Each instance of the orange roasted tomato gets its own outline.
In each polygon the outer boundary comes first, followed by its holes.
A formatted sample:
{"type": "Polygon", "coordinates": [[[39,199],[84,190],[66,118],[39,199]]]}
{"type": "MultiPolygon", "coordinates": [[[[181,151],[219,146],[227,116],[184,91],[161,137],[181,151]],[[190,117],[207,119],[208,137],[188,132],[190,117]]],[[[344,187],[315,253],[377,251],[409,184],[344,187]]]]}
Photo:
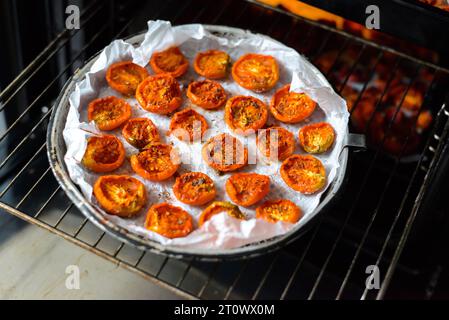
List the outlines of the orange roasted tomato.
{"type": "Polygon", "coordinates": [[[122,130],[122,134],[128,143],[137,148],[141,149],[151,143],[159,142],[160,138],[157,128],[149,118],[132,118],[126,123],[122,130]]]}
{"type": "Polygon", "coordinates": [[[109,131],[115,129],[120,126],[125,122],[131,117],[131,107],[125,100],[112,96],[96,99],[90,102],[88,106],[88,121],[94,121],[97,127],[101,130],[109,131]]]}
{"type": "Polygon", "coordinates": [[[158,114],[167,114],[172,112],[181,106],[182,100],[180,86],[176,79],[168,74],[159,74],[161,75],[150,76],[148,77],[140,83],[136,91],[136,98],[140,105],[147,111],[158,114]]]}
{"type": "Polygon", "coordinates": [[[229,127],[237,133],[244,135],[247,135],[253,133],[264,126],[268,117],[268,113],[266,105],[260,100],[254,97],[248,96],[234,96],[227,101],[225,108],[225,121],[229,127]]]}
{"type": "Polygon", "coordinates": [[[203,173],[199,172],[188,172],[176,178],[176,182],[173,186],[173,191],[177,199],[182,202],[191,205],[202,205],[213,200],[216,195],[216,191],[213,180],[207,175],[203,173]]]}
{"type": "Polygon", "coordinates": [[[332,145],[334,141],[335,137],[335,133],[333,127],[329,123],[323,122],[311,124],[305,126],[299,130],[299,139],[301,147],[308,153],[322,153],[327,151],[332,145]]]}
{"type": "Polygon", "coordinates": [[[176,150],[170,145],[158,143],[154,143],[147,146],[144,150],[137,154],[131,156],[131,165],[133,170],[142,177],[151,181],[161,181],[170,178],[178,169],[180,162],[180,157],[176,150]]]}
{"type": "Polygon", "coordinates": [[[268,201],[264,203],[256,209],[256,217],[263,219],[269,222],[274,223],[280,221],[292,223],[296,223],[301,217],[302,213],[299,207],[290,200],[282,199],[274,200],[268,201]]]}
{"type": "Polygon", "coordinates": [[[326,182],[326,174],[324,166],[320,160],[310,155],[299,155],[295,154],[286,159],[282,164],[280,170],[281,177],[287,185],[291,188],[304,194],[311,194],[317,192],[325,186],[326,182]]]}
{"type": "Polygon", "coordinates": [[[238,139],[228,134],[220,134],[209,139],[202,149],[202,156],[203,158],[209,166],[219,171],[226,172],[236,170],[246,165],[248,160],[248,151],[238,139]]]}
{"type": "Polygon", "coordinates": [[[187,96],[191,101],[193,103],[205,109],[216,109],[222,106],[226,102],[227,96],[225,91],[221,85],[217,82],[209,80],[204,80],[200,81],[196,81],[189,84],[187,91],[187,96]]]}
{"type": "Polygon", "coordinates": [[[290,92],[290,85],[286,85],[277,91],[273,97],[270,104],[270,110],[274,117],[278,120],[282,122],[289,123],[297,123],[304,120],[312,114],[316,107],[316,102],[304,93],[290,92]]]}
{"type": "Polygon", "coordinates": [[[199,221],[199,226],[201,226],[207,221],[211,219],[211,217],[217,214],[225,212],[230,216],[241,220],[245,220],[246,218],[244,214],[240,211],[239,207],[229,202],[223,201],[216,201],[211,204],[204,210],[200,216],[199,221]]]}
{"type": "Polygon", "coordinates": [[[295,147],[295,142],[293,134],[289,131],[284,128],[280,127],[272,127],[265,130],[259,132],[257,139],[257,145],[260,152],[266,157],[271,159],[273,158],[276,160],[283,160],[293,154],[295,147]]]}
{"type": "Polygon", "coordinates": [[[93,171],[99,173],[112,171],[118,168],[123,164],[125,157],[125,149],[119,139],[111,135],[104,135],[102,136],[93,136],[88,138],[87,145],[82,161],[84,166],[93,171]]]}
{"type": "Polygon", "coordinates": [[[232,75],[234,80],[241,86],[247,89],[257,92],[264,92],[273,88],[279,79],[279,67],[273,56],[249,53],[242,56],[235,62],[232,68],[232,75]]]}
{"type": "Polygon", "coordinates": [[[193,231],[193,220],[190,214],[183,210],[182,208],[165,203],[160,203],[152,206],[148,211],[145,223],[145,228],[168,238],[175,238],[184,237],[193,231]]]}
{"type": "Polygon", "coordinates": [[[150,60],[150,64],[153,70],[157,74],[167,73],[176,78],[182,76],[187,71],[188,67],[188,62],[178,47],[172,47],[163,51],[154,53],[150,60]]]}
{"type": "Polygon", "coordinates": [[[190,109],[185,109],[174,114],[171,120],[169,130],[169,134],[172,134],[180,140],[187,142],[192,142],[201,139],[208,127],[206,120],[203,116],[194,110],[189,108],[190,109]]]}
{"type": "Polygon", "coordinates": [[[250,206],[256,203],[265,197],[268,193],[270,189],[270,178],[267,176],[254,173],[238,173],[231,176],[227,181],[225,187],[228,195],[234,203],[245,207],[250,206]]]}
{"type": "Polygon", "coordinates": [[[146,69],[130,61],[125,61],[121,62],[118,62],[111,65],[109,67],[106,74],[106,79],[110,87],[126,96],[131,96],[135,94],[138,85],[149,75],[146,69]]]}
{"type": "Polygon", "coordinates": [[[142,182],[132,177],[125,175],[108,175],[99,177],[94,186],[93,192],[100,205],[107,213],[126,218],[127,217],[132,217],[138,214],[140,210],[145,206],[147,197],[145,188],[142,182]]]}
{"type": "Polygon", "coordinates": [[[208,50],[197,54],[194,61],[194,68],[196,72],[200,75],[210,79],[220,79],[226,77],[227,69],[230,62],[230,57],[226,52],[218,50],[208,50]]]}

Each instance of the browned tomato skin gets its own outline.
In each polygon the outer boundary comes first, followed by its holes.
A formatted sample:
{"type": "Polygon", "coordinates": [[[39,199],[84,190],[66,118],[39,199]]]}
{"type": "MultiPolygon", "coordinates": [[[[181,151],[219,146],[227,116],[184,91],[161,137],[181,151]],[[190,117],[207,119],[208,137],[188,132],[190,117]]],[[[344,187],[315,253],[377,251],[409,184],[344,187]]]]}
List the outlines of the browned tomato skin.
{"type": "Polygon", "coordinates": [[[190,108],[179,111],[174,114],[171,121],[168,134],[171,135],[172,134],[180,140],[186,142],[193,142],[201,139],[208,128],[208,125],[205,118],[200,114],[194,110],[190,108]]]}
{"type": "Polygon", "coordinates": [[[150,60],[150,64],[153,70],[157,74],[169,74],[174,77],[177,78],[183,75],[187,72],[188,68],[188,62],[178,47],[172,47],[163,51],[154,53],[150,60]]]}
{"type": "Polygon", "coordinates": [[[126,96],[130,96],[134,95],[137,88],[138,84],[142,81],[149,75],[146,69],[136,64],[132,63],[132,61],[125,61],[121,62],[118,62],[111,65],[109,67],[106,74],[106,79],[110,87],[126,96]]]}
{"type": "Polygon", "coordinates": [[[218,50],[208,50],[197,54],[194,61],[194,70],[200,75],[205,77],[209,79],[221,79],[226,77],[227,71],[228,66],[230,62],[230,57],[226,52],[218,50]]]}
{"type": "Polygon", "coordinates": [[[302,213],[299,207],[295,204],[289,200],[283,199],[275,200],[268,201],[264,203],[256,209],[256,218],[263,219],[271,223],[275,223],[279,221],[287,222],[292,223],[296,223],[302,217],[302,213]]]}
{"type": "Polygon", "coordinates": [[[268,176],[252,173],[238,173],[231,176],[227,181],[225,185],[226,192],[233,202],[239,205],[246,207],[250,206],[258,202],[264,198],[269,192],[270,188],[270,179],[268,176]]]}
{"type": "Polygon", "coordinates": [[[159,143],[155,143],[148,146],[139,153],[132,156],[130,160],[132,169],[139,175],[144,178],[151,181],[162,181],[168,179],[175,174],[180,165],[180,161],[179,154],[169,145],[159,143]]]}
{"type": "Polygon", "coordinates": [[[232,77],[242,87],[255,92],[265,92],[273,88],[279,80],[279,68],[277,62],[272,56],[250,53],[242,56],[235,62],[232,68],[232,77]],[[257,71],[253,71],[253,69],[258,69],[257,71]]]}
{"type": "Polygon", "coordinates": [[[182,202],[186,204],[193,205],[203,205],[213,200],[216,195],[216,191],[213,180],[205,174],[200,172],[188,172],[176,178],[176,182],[173,186],[173,191],[177,199],[182,202]]]}
{"type": "Polygon", "coordinates": [[[248,152],[247,148],[243,146],[239,140],[228,134],[220,134],[209,139],[202,149],[202,157],[207,164],[214,169],[223,172],[233,171],[243,167],[248,163],[248,152]],[[225,146],[227,141],[232,143],[232,150],[228,146],[228,150],[225,146]],[[219,153],[218,159],[214,157],[215,153],[219,153]],[[231,151],[231,155],[230,153],[226,151],[231,151]]]}
{"type": "Polygon", "coordinates": [[[149,76],[140,83],[136,91],[136,99],[144,110],[154,113],[165,115],[174,111],[180,107],[182,103],[182,99],[181,90],[178,82],[170,74],[160,74],[153,76],[149,76]]]}
{"type": "Polygon", "coordinates": [[[102,136],[93,136],[88,138],[86,150],[82,160],[83,165],[91,171],[99,173],[111,172],[119,168],[123,163],[125,159],[125,149],[119,139],[111,135],[104,135],[102,136]]]}
{"type": "Polygon", "coordinates": [[[151,143],[159,142],[160,140],[159,134],[157,129],[153,122],[148,118],[132,118],[126,123],[122,130],[122,134],[128,143],[137,148],[141,149],[151,143]]]}
{"type": "Polygon", "coordinates": [[[99,98],[94,100],[89,103],[88,108],[88,121],[95,121],[96,126],[101,130],[108,131],[113,130],[119,127],[131,117],[131,107],[125,100],[112,96],[107,96],[109,97],[99,98]]]}
{"type": "Polygon", "coordinates": [[[129,176],[123,175],[108,175],[99,177],[94,185],[93,193],[100,205],[107,213],[125,218],[133,217],[137,215],[146,203],[147,199],[145,187],[139,180],[129,176]]]}
{"type": "Polygon", "coordinates": [[[183,210],[182,208],[171,205],[167,203],[160,203],[152,206],[148,211],[145,223],[145,228],[149,230],[157,233],[167,238],[176,238],[185,237],[193,231],[193,220],[190,214],[183,210]]]}
{"type": "Polygon", "coordinates": [[[242,135],[247,135],[255,133],[256,131],[264,126],[268,118],[268,111],[266,105],[260,100],[254,97],[248,96],[234,96],[227,101],[225,108],[225,121],[230,128],[235,132],[242,135]]]}
{"type": "Polygon", "coordinates": [[[297,123],[302,121],[311,116],[315,109],[317,104],[310,97],[303,93],[290,92],[290,85],[286,85],[279,89],[274,95],[270,103],[269,108],[273,116],[278,120],[285,123],[297,123]]]}
{"type": "Polygon", "coordinates": [[[307,152],[315,154],[319,153],[323,153],[329,150],[333,144],[335,139],[335,132],[332,126],[328,123],[324,122],[317,123],[311,124],[305,126],[299,130],[299,139],[301,147],[307,152]]]}
{"type": "Polygon", "coordinates": [[[284,160],[281,166],[280,171],[281,176],[285,183],[292,189],[304,194],[312,194],[322,189],[326,183],[326,171],[321,161],[313,156],[309,155],[299,155],[295,154],[284,160]]]}
{"type": "Polygon", "coordinates": [[[266,157],[275,160],[284,160],[291,155],[292,155],[295,149],[295,142],[294,135],[289,131],[284,128],[280,127],[271,127],[259,133],[257,137],[257,146],[260,152],[266,157]],[[277,138],[277,142],[271,142],[271,137],[277,138]],[[271,151],[276,151],[277,149],[277,154],[271,154],[271,151]]]}
{"type": "Polygon", "coordinates": [[[227,99],[227,95],[223,87],[217,82],[209,80],[203,80],[190,83],[187,90],[187,96],[194,104],[199,106],[204,109],[209,110],[217,109],[224,105],[227,99]]]}
{"type": "Polygon", "coordinates": [[[244,220],[246,219],[246,216],[240,211],[239,207],[229,202],[225,201],[215,201],[208,206],[201,214],[198,222],[200,227],[201,226],[215,215],[224,212],[230,216],[237,219],[244,220]]]}

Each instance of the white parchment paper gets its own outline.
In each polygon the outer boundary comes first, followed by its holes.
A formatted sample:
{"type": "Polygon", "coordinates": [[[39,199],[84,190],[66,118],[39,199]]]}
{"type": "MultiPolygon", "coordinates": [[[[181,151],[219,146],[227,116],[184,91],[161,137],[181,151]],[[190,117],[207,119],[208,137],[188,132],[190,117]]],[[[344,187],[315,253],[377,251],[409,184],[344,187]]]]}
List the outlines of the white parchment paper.
{"type": "MultiPolygon", "coordinates": [[[[167,21],[149,21],[144,40],[139,47],[135,47],[121,40],[116,40],[103,50],[83,80],[76,84],[76,88],[69,98],[70,108],[63,133],[67,151],[64,159],[72,180],[79,185],[84,195],[97,205],[92,193],[93,185],[99,175],[86,170],[81,163],[86,146],[86,137],[100,132],[93,123],[87,122],[87,106],[92,99],[109,95],[122,96],[108,87],[105,78],[106,70],[110,64],[124,60],[130,60],[146,68],[153,75],[148,63],[153,52],[177,45],[191,63],[198,52],[210,49],[224,50],[229,54],[233,62],[246,53],[260,53],[274,56],[278,61],[280,69],[280,80],[275,88],[265,94],[258,94],[245,89],[236,84],[230,75],[224,80],[220,80],[229,97],[235,95],[252,95],[262,100],[268,105],[274,92],[285,84],[291,83],[291,91],[305,92],[320,105],[311,117],[302,123],[293,125],[279,123],[270,115],[266,126],[279,125],[291,131],[297,140],[295,153],[304,154],[298,143],[298,130],[305,124],[327,120],[336,130],[336,140],[331,151],[317,156],[324,164],[327,174],[327,188],[334,179],[339,165],[338,158],[344,143],[348,119],[348,114],[345,101],[335,93],[325,78],[303,57],[293,50],[265,36],[244,32],[237,36],[233,33],[213,34],[205,29],[202,25],[196,24],[173,27],[167,21]]],[[[225,214],[219,214],[184,238],[168,239],[145,229],[143,225],[146,211],[153,204],[166,201],[183,208],[191,214],[196,221],[205,206],[197,207],[189,206],[177,201],[172,191],[174,178],[159,183],[147,181],[135,174],[127,159],[123,166],[110,174],[128,174],[142,181],[146,186],[149,202],[140,215],[132,219],[124,219],[104,213],[106,219],[133,232],[164,244],[182,247],[209,249],[221,249],[234,248],[287,233],[295,225],[280,222],[273,224],[255,218],[255,206],[241,209],[248,217],[247,222],[232,218],[225,214]]],[[[216,200],[225,200],[230,201],[224,189],[225,182],[232,173],[220,175],[201,160],[201,146],[209,137],[225,132],[235,136],[247,145],[250,156],[257,157],[257,164],[249,165],[238,172],[254,172],[269,175],[271,179],[271,191],[264,200],[284,198],[294,201],[303,211],[303,217],[297,224],[305,224],[319,203],[322,191],[313,195],[304,195],[289,188],[282,180],[279,173],[280,162],[271,162],[257,153],[253,138],[247,139],[233,134],[225,124],[223,108],[215,111],[207,111],[191,104],[185,95],[185,89],[190,81],[201,79],[190,66],[188,73],[178,80],[182,86],[184,100],[183,105],[178,111],[190,106],[206,118],[210,128],[209,133],[202,142],[187,144],[167,135],[170,117],[150,113],[142,109],[134,98],[126,99],[132,107],[132,117],[149,117],[158,128],[162,141],[166,143],[173,143],[185,159],[179,170],[180,174],[191,171],[200,171],[206,173],[214,180],[217,191],[216,200]]],[[[128,157],[138,151],[126,142],[118,129],[112,132],[122,141],[128,157]]]]}

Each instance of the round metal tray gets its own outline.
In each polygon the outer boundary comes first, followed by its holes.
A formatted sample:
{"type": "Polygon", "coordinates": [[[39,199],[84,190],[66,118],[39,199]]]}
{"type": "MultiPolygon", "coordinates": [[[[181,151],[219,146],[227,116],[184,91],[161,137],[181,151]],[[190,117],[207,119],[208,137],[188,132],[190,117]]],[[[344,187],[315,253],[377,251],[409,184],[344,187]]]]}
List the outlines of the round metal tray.
{"type": "MultiPolygon", "coordinates": [[[[79,70],[67,81],[55,103],[47,131],[47,152],[51,168],[57,180],[67,195],[84,215],[95,225],[117,239],[142,249],[179,258],[188,256],[204,260],[231,259],[255,256],[275,250],[298,238],[308,229],[321,211],[325,209],[341,188],[347,167],[348,157],[348,146],[364,147],[364,137],[347,133],[345,143],[339,158],[340,165],[335,179],[322,196],[319,206],[311,213],[312,217],[304,226],[298,226],[283,235],[237,248],[212,250],[181,248],[173,246],[166,246],[133,233],[106,220],[101,212],[86,199],[70,178],[64,160],[64,156],[66,152],[66,147],[63,137],[63,131],[69,108],[69,97],[75,88],[76,83],[82,80],[95,61],[99,53],[97,53],[79,70]]],[[[209,32],[223,36],[231,36],[236,37],[243,36],[246,31],[239,29],[221,26],[204,25],[209,32]]],[[[144,33],[125,39],[125,41],[134,45],[138,45],[143,41],[144,33]]],[[[311,63],[310,68],[316,68],[311,63]]]]}

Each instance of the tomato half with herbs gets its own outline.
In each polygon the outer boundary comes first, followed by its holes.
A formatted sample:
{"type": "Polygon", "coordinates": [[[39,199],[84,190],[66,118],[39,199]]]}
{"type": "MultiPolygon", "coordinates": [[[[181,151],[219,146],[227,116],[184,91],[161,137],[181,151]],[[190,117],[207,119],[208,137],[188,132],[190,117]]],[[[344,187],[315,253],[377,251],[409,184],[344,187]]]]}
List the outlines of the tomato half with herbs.
{"type": "Polygon", "coordinates": [[[226,101],[227,97],[226,93],[223,87],[217,82],[209,80],[204,80],[200,81],[196,81],[189,84],[187,91],[187,97],[196,105],[208,110],[220,108],[226,101]]]}
{"type": "Polygon", "coordinates": [[[202,149],[202,156],[203,158],[209,166],[218,171],[227,172],[236,170],[246,165],[248,160],[248,151],[238,139],[228,134],[220,134],[209,139],[202,149]]]}
{"type": "Polygon", "coordinates": [[[299,139],[301,147],[308,153],[322,153],[327,151],[332,145],[335,139],[335,132],[332,126],[328,123],[324,122],[310,124],[305,126],[299,130],[299,139]]]}
{"type": "Polygon", "coordinates": [[[178,238],[186,236],[193,231],[193,220],[190,214],[181,208],[167,203],[160,203],[152,206],[148,211],[145,223],[145,228],[168,238],[178,238]]]}
{"type": "Polygon", "coordinates": [[[222,213],[226,213],[230,216],[237,219],[244,220],[246,219],[246,216],[240,211],[239,207],[229,202],[225,201],[215,201],[206,208],[201,214],[199,220],[199,226],[201,226],[207,221],[211,219],[214,215],[222,213]]]}
{"type": "Polygon", "coordinates": [[[266,105],[260,100],[254,97],[248,96],[234,96],[227,101],[225,108],[225,121],[230,128],[238,134],[247,135],[251,134],[265,125],[268,117],[268,113],[266,105]]]}
{"type": "Polygon", "coordinates": [[[278,120],[282,122],[289,123],[297,123],[302,121],[309,117],[314,111],[316,107],[316,102],[312,100],[309,96],[304,93],[290,92],[290,85],[286,85],[277,91],[273,97],[270,104],[270,110],[274,117],[278,120]]]}
{"type": "Polygon", "coordinates": [[[148,118],[131,118],[125,125],[122,130],[122,134],[128,143],[135,147],[139,149],[143,148],[149,144],[159,142],[160,139],[158,131],[156,127],[152,121],[148,118]]]}
{"type": "Polygon", "coordinates": [[[267,129],[260,131],[257,137],[257,145],[259,150],[264,156],[273,160],[283,160],[293,154],[295,148],[295,144],[294,135],[289,131],[284,128],[280,127],[272,127],[267,129]]]}
{"type": "Polygon", "coordinates": [[[125,159],[125,149],[119,139],[111,135],[104,135],[102,136],[93,136],[88,138],[87,145],[82,161],[84,166],[92,171],[99,173],[112,171],[120,167],[123,163],[125,159]]]}
{"type": "Polygon", "coordinates": [[[279,80],[279,68],[277,62],[273,56],[250,53],[242,56],[235,62],[232,68],[232,75],[234,80],[242,87],[256,92],[264,92],[273,88],[279,80]]]}
{"type": "Polygon", "coordinates": [[[274,223],[280,221],[292,223],[296,223],[301,218],[302,214],[301,210],[296,204],[289,200],[283,199],[275,200],[268,201],[264,203],[256,209],[256,217],[263,219],[269,222],[274,223]]]}
{"type": "Polygon", "coordinates": [[[228,195],[234,203],[245,207],[250,206],[256,203],[265,197],[269,193],[270,187],[270,178],[267,176],[254,173],[238,173],[231,176],[227,181],[225,187],[228,195]]]}
{"type": "Polygon", "coordinates": [[[178,153],[171,145],[158,143],[154,143],[147,146],[144,150],[137,154],[131,156],[131,160],[130,160],[132,168],[137,174],[146,179],[152,181],[161,181],[170,178],[177,170],[180,164],[180,158],[178,153]]]}
{"type": "Polygon", "coordinates": [[[216,191],[213,180],[207,175],[203,173],[199,172],[188,172],[176,178],[175,184],[173,186],[173,191],[177,199],[182,202],[186,204],[193,205],[202,205],[213,200],[216,195],[216,191]]]}
{"type": "Polygon", "coordinates": [[[160,75],[150,76],[143,80],[139,85],[136,91],[136,98],[140,105],[147,111],[158,114],[167,114],[172,112],[181,106],[182,102],[181,91],[179,84],[170,74],[161,74],[160,75]]]}
{"type": "Polygon", "coordinates": [[[131,117],[131,107],[125,100],[112,96],[107,96],[109,97],[99,98],[94,100],[89,103],[88,108],[88,121],[94,121],[98,129],[108,131],[113,130],[119,127],[131,117]]]}
{"type": "Polygon", "coordinates": [[[176,78],[182,76],[187,71],[188,67],[188,62],[187,60],[178,47],[172,47],[163,51],[154,53],[151,57],[150,64],[153,70],[157,74],[163,74],[161,73],[169,74],[176,78]]]}
{"type": "Polygon", "coordinates": [[[180,140],[187,142],[192,142],[201,139],[208,127],[206,120],[203,116],[194,110],[189,108],[190,109],[185,109],[174,114],[171,120],[169,128],[169,134],[172,134],[180,140]]]}
{"type": "Polygon", "coordinates": [[[136,216],[146,203],[147,197],[145,187],[141,181],[132,177],[125,175],[107,175],[99,177],[94,185],[93,193],[100,205],[107,213],[126,218],[136,216]]]}
{"type": "Polygon", "coordinates": [[[281,165],[280,172],[282,178],[289,187],[304,194],[311,194],[317,192],[325,186],[326,182],[326,174],[324,166],[320,160],[310,155],[297,155],[295,154],[286,159],[281,165]]]}
{"type": "Polygon", "coordinates": [[[218,50],[206,50],[208,51],[201,52],[196,55],[194,62],[194,70],[200,75],[210,79],[220,79],[226,77],[227,69],[230,62],[230,57],[226,52],[218,50]]]}
{"type": "Polygon", "coordinates": [[[111,65],[109,67],[106,74],[106,79],[110,87],[126,96],[131,96],[135,94],[137,87],[145,78],[149,76],[148,71],[144,68],[130,61],[125,61],[121,62],[118,62],[111,65]]]}

